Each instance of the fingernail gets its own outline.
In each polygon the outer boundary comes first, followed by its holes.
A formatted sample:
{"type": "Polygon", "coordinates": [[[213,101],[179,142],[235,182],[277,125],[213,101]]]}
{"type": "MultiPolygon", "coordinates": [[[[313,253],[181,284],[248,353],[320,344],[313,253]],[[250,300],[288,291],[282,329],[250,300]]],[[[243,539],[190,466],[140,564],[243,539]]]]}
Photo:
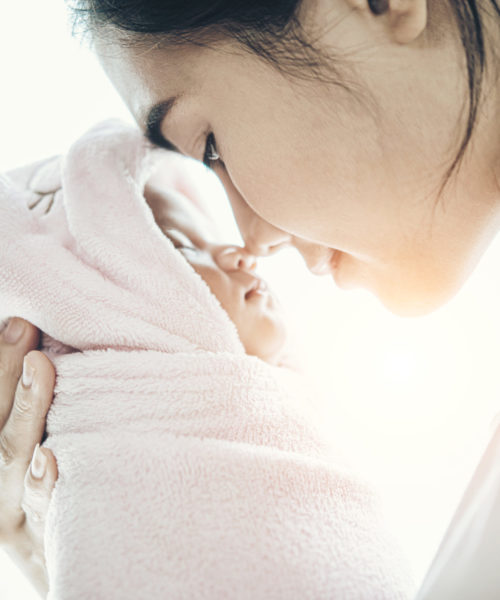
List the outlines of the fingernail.
{"type": "Polygon", "coordinates": [[[18,342],[22,336],[25,328],[24,322],[17,318],[11,318],[3,334],[4,339],[7,343],[14,344],[18,342]]]}
{"type": "Polygon", "coordinates": [[[41,445],[37,444],[34,451],[33,456],[31,463],[31,473],[34,479],[42,479],[45,474],[47,466],[47,458],[44,453],[40,450],[40,446],[41,445]]]}
{"type": "Polygon", "coordinates": [[[34,375],[35,370],[26,357],[25,356],[23,363],[22,383],[25,388],[29,388],[32,386],[34,375]]]}

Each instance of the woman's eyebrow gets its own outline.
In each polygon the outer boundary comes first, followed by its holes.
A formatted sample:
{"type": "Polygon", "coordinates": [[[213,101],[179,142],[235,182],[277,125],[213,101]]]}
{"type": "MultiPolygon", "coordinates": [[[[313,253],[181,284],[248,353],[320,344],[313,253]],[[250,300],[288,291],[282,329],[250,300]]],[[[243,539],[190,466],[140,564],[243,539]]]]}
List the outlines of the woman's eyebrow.
{"type": "Polygon", "coordinates": [[[180,152],[173,144],[164,137],[161,131],[161,126],[163,121],[174,106],[179,97],[180,96],[172,96],[166,100],[156,103],[152,108],[148,110],[145,122],[145,135],[150,142],[160,147],[176,152],[180,152]]]}

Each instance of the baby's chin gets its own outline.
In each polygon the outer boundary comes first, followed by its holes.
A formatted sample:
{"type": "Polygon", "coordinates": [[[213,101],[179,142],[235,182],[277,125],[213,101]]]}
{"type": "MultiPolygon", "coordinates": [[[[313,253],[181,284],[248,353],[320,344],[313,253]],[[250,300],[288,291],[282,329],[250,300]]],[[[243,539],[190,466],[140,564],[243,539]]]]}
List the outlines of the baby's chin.
{"type": "Polygon", "coordinates": [[[255,327],[251,328],[251,334],[240,337],[247,354],[255,356],[264,361],[270,364],[275,365],[279,364],[283,355],[288,337],[284,319],[281,315],[274,315],[272,319],[268,317],[259,322],[255,327]]]}

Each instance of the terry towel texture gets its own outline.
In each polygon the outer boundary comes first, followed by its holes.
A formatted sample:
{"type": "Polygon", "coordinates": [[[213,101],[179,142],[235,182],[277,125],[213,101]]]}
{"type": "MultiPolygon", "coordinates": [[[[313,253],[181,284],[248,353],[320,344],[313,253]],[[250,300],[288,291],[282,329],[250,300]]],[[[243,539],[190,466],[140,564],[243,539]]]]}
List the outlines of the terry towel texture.
{"type": "Polygon", "coordinates": [[[332,455],[298,409],[305,392],[294,375],[245,355],[234,326],[202,280],[160,231],[142,195],[145,180],[165,152],[152,149],[137,130],[113,121],[95,127],[73,145],[64,159],[53,159],[0,178],[0,321],[15,315],[28,319],[45,332],[45,349],[54,359],[58,374],[56,396],[49,415],[47,444],[58,458],[59,476],[45,529],[51,600],[87,599],[251,600],[336,599],[369,600],[410,598],[413,588],[400,553],[385,531],[374,494],[332,455]]]}

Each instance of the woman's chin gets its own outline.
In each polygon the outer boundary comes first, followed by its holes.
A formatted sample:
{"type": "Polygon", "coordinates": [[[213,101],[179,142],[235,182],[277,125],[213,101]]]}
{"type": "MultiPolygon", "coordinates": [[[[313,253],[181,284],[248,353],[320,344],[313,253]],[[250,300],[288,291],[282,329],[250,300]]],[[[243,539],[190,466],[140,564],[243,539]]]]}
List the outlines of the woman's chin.
{"type": "Polygon", "coordinates": [[[336,284],[344,290],[355,289],[365,289],[373,293],[388,310],[398,316],[405,317],[415,317],[424,316],[440,308],[453,298],[460,289],[466,278],[457,270],[445,269],[441,271],[425,268],[414,264],[403,267],[388,268],[384,265],[379,269],[370,264],[354,260],[343,262],[334,274],[336,284]]]}
{"type": "Polygon", "coordinates": [[[379,298],[383,305],[391,312],[398,316],[405,317],[418,317],[427,315],[435,311],[440,308],[452,299],[460,289],[460,285],[452,285],[448,282],[427,282],[422,278],[418,285],[413,281],[402,282],[398,285],[392,285],[387,289],[374,290],[374,292],[379,298]]]}

